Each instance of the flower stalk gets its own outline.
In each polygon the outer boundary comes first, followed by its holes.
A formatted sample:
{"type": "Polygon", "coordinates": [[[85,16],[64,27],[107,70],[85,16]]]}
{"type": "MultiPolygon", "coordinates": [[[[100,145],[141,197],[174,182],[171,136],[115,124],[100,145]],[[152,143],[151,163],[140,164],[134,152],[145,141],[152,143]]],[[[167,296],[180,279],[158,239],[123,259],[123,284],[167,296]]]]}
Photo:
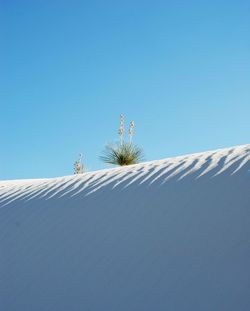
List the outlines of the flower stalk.
{"type": "Polygon", "coordinates": [[[135,127],[134,121],[132,121],[130,122],[129,133],[129,138],[130,146],[132,143],[133,131],[134,125],[135,127]]]}
{"type": "Polygon", "coordinates": [[[82,162],[83,154],[81,153],[79,154],[79,158],[74,164],[74,174],[82,174],[83,172],[83,166],[81,162],[82,162]]]}
{"type": "Polygon", "coordinates": [[[120,147],[123,143],[124,127],[124,118],[123,114],[120,114],[120,125],[118,133],[120,138],[120,147]]]}

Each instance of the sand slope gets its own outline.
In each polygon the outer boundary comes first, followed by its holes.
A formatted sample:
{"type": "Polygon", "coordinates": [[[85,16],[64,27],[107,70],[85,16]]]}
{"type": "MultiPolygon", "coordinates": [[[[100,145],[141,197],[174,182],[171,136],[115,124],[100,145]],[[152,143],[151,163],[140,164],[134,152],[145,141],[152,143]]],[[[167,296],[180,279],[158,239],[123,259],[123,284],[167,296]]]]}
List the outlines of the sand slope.
{"type": "Polygon", "coordinates": [[[167,311],[183,310],[202,311],[245,311],[250,310],[250,144],[230,148],[149,162],[133,166],[105,170],[78,175],[51,179],[4,181],[0,181],[0,311],[76,311],[80,310],[103,311],[167,311]]]}

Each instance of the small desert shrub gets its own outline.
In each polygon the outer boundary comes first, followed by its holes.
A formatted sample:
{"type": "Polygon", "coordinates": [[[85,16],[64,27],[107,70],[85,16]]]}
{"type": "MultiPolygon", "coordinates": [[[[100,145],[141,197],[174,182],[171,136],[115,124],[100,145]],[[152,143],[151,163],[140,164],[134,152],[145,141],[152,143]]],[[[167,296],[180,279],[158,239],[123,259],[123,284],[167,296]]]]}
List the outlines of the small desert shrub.
{"type": "Polygon", "coordinates": [[[120,116],[120,126],[118,131],[120,143],[115,145],[108,144],[105,148],[105,149],[100,157],[101,160],[108,164],[124,166],[139,163],[143,158],[143,150],[139,147],[135,145],[132,144],[133,130],[135,125],[134,121],[131,121],[129,127],[128,136],[129,134],[129,142],[124,142],[123,135],[124,137],[124,117],[122,113],[120,116]]]}
{"type": "Polygon", "coordinates": [[[141,148],[137,146],[130,143],[125,142],[125,143],[118,145],[107,145],[104,151],[103,150],[103,155],[100,157],[102,161],[108,164],[124,166],[139,163],[143,158],[143,152],[141,148]]]}
{"type": "Polygon", "coordinates": [[[83,166],[81,162],[83,157],[82,153],[81,155],[80,153],[79,158],[74,164],[74,174],[82,174],[83,172],[83,166]]]}

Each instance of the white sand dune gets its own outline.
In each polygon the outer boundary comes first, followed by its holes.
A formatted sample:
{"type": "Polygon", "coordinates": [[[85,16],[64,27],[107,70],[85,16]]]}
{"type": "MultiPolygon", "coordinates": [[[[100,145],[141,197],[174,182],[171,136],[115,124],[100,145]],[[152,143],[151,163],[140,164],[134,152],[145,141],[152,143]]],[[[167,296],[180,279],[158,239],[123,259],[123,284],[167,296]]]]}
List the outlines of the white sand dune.
{"type": "Polygon", "coordinates": [[[5,311],[149,311],[197,311],[250,311],[250,144],[230,148],[149,162],[131,166],[86,173],[81,175],[49,179],[6,181],[0,181],[0,310],[5,311]]]}

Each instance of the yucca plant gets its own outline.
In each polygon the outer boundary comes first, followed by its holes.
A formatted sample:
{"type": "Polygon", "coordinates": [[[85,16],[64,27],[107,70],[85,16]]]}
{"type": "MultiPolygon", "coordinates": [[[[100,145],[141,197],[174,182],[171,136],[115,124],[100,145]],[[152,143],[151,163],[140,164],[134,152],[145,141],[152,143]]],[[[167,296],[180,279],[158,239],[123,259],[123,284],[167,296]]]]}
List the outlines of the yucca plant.
{"type": "Polygon", "coordinates": [[[83,166],[81,162],[83,157],[82,153],[79,154],[79,158],[74,164],[74,174],[82,174],[83,172],[83,166]]]}
{"type": "Polygon", "coordinates": [[[143,158],[143,152],[141,148],[135,145],[126,142],[120,145],[107,145],[101,157],[100,156],[101,160],[108,164],[114,165],[118,165],[122,166],[134,164],[139,163],[143,158]]]}
{"type": "Polygon", "coordinates": [[[118,144],[112,145],[110,144],[106,146],[101,157],[100,158],[101,160],[108,164],[114,165],[118,165],[122,166],[134,164],[139,163],[143,158],[143,150],[139,147],[135,145],[132,144],[133,131],[134,125],[135,127],[134,121],[131,121],[128,133],[129,135],[129,142],[125,142],[123,141],[124,129],[124,117],[122,113],[120,116],[120,125],[118,133],[120,138],[120,143],[118,144]]]}

